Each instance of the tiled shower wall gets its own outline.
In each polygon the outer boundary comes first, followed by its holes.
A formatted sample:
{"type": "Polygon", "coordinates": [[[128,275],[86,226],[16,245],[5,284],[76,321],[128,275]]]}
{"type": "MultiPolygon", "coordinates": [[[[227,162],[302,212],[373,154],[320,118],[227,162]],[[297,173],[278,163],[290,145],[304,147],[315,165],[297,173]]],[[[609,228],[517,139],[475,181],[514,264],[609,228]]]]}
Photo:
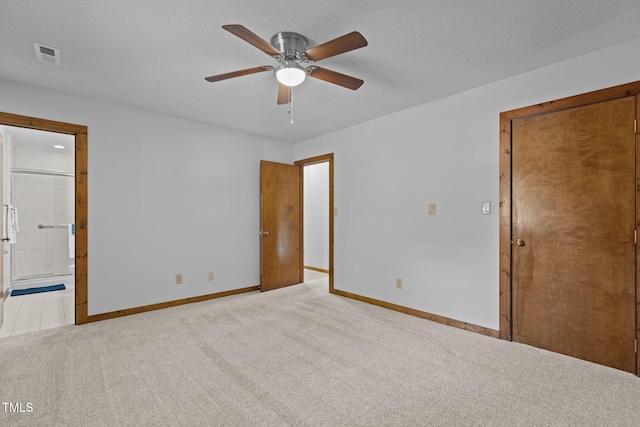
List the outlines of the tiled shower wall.
{"type": "MultiPolygon", "coordinates": [[[[11,176],[12,184],[12,203],[18,210],[20,230],[17,234],[15,244],[11,245],[12,280],[16,280],[54,275],[70,274],[69,266],[74,263],[74,259],[69,257],[68,229],[60,225],[74,223],[74,177],[13,172],[11,176]],[[38,224],[58,226],[55,228],[38,229],[38,224]]],[[[19,146],[14,147],[13,169],[21,169],[73,173],[75,168],[72,151],[19,146]]]]}

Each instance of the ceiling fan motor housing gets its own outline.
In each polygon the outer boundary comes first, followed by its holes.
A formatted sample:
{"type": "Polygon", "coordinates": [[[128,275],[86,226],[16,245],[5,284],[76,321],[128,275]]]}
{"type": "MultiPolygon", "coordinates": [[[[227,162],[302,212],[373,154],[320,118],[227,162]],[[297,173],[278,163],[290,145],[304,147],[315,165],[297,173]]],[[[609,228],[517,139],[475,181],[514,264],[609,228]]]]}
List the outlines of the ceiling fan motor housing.
{"type": "Polygon", "coordinates": [[[280,32],[271,37],[270,44],[282,53],[282,60],[289,61],[293,60],[297,62],[305,60],[304,53],[308,47],[308,40],[300,34],[293,32],[280,32]]]}

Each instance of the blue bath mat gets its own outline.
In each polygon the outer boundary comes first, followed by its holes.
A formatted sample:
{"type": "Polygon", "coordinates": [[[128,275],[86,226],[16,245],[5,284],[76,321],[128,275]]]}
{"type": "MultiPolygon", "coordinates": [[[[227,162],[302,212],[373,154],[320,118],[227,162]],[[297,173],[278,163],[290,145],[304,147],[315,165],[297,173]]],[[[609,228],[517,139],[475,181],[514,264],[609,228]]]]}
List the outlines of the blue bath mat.
{"type": "Polygon", "coordinates": [[[59,285],[54,285],[41,287],[37,287],[25,289],[16,289],[11,292],[11,296],[18,296],[23,295],[40,293],[47,292],[62,290],[66,289],[65,284],[57,284],[59,285]]]}

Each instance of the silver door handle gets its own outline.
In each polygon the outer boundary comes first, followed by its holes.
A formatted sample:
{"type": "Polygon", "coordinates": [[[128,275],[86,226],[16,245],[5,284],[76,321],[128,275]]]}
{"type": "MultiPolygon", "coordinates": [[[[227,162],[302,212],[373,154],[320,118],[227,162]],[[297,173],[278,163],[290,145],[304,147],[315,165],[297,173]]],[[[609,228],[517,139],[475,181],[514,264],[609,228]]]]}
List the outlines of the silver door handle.
{"type": "Polygon", "coordinates": [[[260,231],[260,235],[263,236],[268,236],[269,234],[269,232],[267,231],[260,231]]]}

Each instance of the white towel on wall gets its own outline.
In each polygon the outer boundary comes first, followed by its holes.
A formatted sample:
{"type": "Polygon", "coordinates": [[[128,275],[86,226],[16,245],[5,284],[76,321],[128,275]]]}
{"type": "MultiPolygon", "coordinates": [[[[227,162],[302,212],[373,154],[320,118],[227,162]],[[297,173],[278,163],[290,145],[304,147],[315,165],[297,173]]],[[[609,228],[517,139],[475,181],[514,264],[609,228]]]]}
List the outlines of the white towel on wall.
{"type": "Polygon", "coordinates": [[[75,224],[68,224],[68,242],[69,254],[69,258],[74,258],[75,256],[75,224]]]}
{"type": "Polygon", "coordinates": [[[18,212],[16,208],[9,204],[10,205],[4,205],[4,220],[5,238],[8,238],[8,244],[16,244],[17,233],[19,230],[18,212]]]}

